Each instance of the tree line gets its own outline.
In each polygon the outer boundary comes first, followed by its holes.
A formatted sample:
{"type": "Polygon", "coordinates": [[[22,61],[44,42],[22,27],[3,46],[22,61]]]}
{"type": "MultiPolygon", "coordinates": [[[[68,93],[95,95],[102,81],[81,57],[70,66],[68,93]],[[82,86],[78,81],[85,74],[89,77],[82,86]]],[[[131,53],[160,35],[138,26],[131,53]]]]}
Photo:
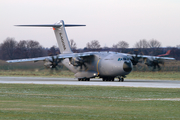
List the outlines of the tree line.
{"type": "Polygon", "coordinates": [[[51,53],[52,50],[52,54],[56,53],[56,51],[53,51],[53,47],[49,49],[47,48],[42,47],[38,41],[30,40],[22,40],[18,42],[13,38],[7,38],[4,42],[0,44],[0,59],[2,60],[19,59],[28,58],[39,57],[46,56],[51,53]]]}
{"type": "MultiPolygon", "coordinates": [[[[157,48],[161,47],[161,43],[157,40],[156,39],[152,39],[148,41],[145,39],[143,39],[135,43],[134,48],[157,48]]],[[[97,49],[101,48],[101,46],[98,40],[92,40],[92,41],[87,43],[86,47],[89,49],[97,49]]],[[[125,41],[120,41],[116,44],[113,44],[112,48],[129,48],[129,43],[128,43],[125,41]]]]}
{"type": "MultiPolygon", "coordinates": [[[[111,51],[127,53],[136,54],[153,55],[157,55],[166,53],[169,50],[171,50],[170,55],[170,57],[173,57],[179,60],[180,60],[180,55],[179,57],[180,51],[180,45],[178,45],[175,47],[165,47],[163,48],[158,40],[154,39],[149,40],[143,39],[136,42],[133,48],[129,48],[129,44],[125,41],[120,41],[115,44],[112,45],[112,47],[101,47],[101,46],[98,40],[93,40],[87,43],[85,48],[83,49],[78,49],[77,46],[76,42],[72,39],[70,41],[70,45],[73,51],[74,52],[78,52],[97,51],[111,51]]],[[[19,59],[28,58],[41,57],[49,55],[49,56],[54,55],[60,54],[59,48],[55,46],[53,46],[49,48],[44,48],[38,41],[32,40],[20,40],[18,43],[14,38],[10,38],[8,37],[7,39],[3,41],[4,42],[0,44],[0,59],[2,60],[19,59]]]]}

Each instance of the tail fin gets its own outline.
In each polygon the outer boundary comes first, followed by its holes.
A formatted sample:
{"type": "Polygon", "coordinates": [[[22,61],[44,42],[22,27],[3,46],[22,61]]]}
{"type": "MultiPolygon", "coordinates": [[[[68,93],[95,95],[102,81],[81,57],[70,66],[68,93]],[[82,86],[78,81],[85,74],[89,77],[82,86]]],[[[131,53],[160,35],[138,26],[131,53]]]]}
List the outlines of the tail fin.
{"type": "Polygon", "coordinates": [[[72,53],[71,46],[70,46],[68,38],[66,32],[64,22],[63,20],[59,21],[56,23],[54,24],[59,25],[61,24],[61,27],[53,27],[54,32],[58,43],[59,48],[61,53],[72,53]]]}
{"type": "Polygon", "coordinates": [[[170,54],[171,50],[169,50],[165,53],[168,55],[170,54]]]}
{"type": "Polygon", "coordinates": [[[165,53],[167,54],[163,54],[157,56],[159,57],[168,57],[170,54],[171,50],[169,50],[165,53]]]}
{"type": "Polygon", "coordinates": [[[84,25],[75,25],[67,24],[65,25],[63,20],[61,20],[55,23],[56,24],[52,24],[46,25],[48,24],[42,25],[15,25],[18,26],[35,27],[53,27],[54,32],[57,40],[60,51],[62,54],[65,53],[72,53],[72,52],[69,42],[66,32],[65,27],[69,27],[80,26],[86,26],[84,25]]]}

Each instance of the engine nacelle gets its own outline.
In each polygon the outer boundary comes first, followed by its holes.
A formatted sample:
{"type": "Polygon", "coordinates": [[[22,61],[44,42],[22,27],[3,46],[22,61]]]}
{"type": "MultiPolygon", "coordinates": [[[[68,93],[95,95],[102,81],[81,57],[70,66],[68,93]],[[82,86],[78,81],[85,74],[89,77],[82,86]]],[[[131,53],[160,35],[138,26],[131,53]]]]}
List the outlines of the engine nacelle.
{"type": "Polygon", "coordinates": [[[158,60],[154,59],[147,58],[144,60],[144,64],[146,64],[148,66],[152,67],[156,64],[158,64],[158,60]]]}
{"type": "Polygon", "coordinates": [[[80,66],[84,65],[85,61],[81,58],[79,57],[75,57],[73,58],[69,58],[70,63],[74,66],[80,66]]]}
{"type": "Polygon", "coordinates": [[[58,59],[58,57],[54,58],[53,55],[51,60],[50,58],[45,60],[44,61],[44,66],[48,68],[56,68],[57,67],[60,62],[61,64],[62,59],[58,59]]]}
{"type": "Polygon", "coordinates": [[[153,67],[153,69],[156,69],[157,66],[159,71],[161,68],[159,64],[160,64],[164,65],[164,61],[159,59],[154,59],[156,58],[152,59],[154,58],[150,59],[147,58],[147,60],[146,58],[144,63],[149,67],[153,67]]]}
{"type": "Polygon", "coordinates": [[[46,60],[45,62],[44,60],[44,66],[47,68],[51,68],[51,64],[53,64],[51,62],[46,60]]]}
{"type": "Polygon", "coordinates": [[[78,66],[79,64],[78,65],[79,60],[76,56],[75,58],[69,58],[69,62],[74,66],[78,66]]]}

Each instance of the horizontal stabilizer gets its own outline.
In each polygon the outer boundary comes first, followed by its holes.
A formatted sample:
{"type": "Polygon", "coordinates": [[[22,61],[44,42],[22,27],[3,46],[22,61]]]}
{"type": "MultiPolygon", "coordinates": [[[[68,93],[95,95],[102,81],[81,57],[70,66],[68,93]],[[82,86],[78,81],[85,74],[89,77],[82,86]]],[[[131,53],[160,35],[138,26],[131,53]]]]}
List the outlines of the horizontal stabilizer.
{"type": "MultiPolygon", "coordinates": [[[[16,26],[29,27],[54,27],[58,28],[62,26],[63,25],[57,24],[45,24],[43,25],[14,25],[16,26]]],[[[87,26],[85,25],[77,25],[71,24],[67,24],[63,26],[68,27],[72,27],[83,26],[87,26]]]]}

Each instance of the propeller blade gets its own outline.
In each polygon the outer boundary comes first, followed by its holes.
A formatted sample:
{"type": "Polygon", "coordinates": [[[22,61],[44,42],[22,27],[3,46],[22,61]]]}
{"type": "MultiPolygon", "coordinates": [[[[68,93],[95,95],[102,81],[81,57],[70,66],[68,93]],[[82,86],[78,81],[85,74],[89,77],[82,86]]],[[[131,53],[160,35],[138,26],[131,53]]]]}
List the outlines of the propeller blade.
{"type": "Polygon", "coordinates": [[[158,68],[158,70],[161,70],[161,68],[159,64],[157,64],[158,68]]]}
{"type": "Polygon", "coordinates": [[[154,65],[153,67],[154,71],[156,69],[156,65],[154,65]]]}
{"type": "Polygon", "coordinates": [[[60,68],[60,65],[57,65],[64,59],[59,59],[58,56],[52,56],[51,59],[50,59],[46,61],[45,61],[44,65],[49,68],[50,68],[51,71],[50,72],[51,75],[53,73],[53,69],[54,70],[58,71],[59,69],[57,68],[60,68]],[[48,62],[49,62],[49,63],[48,64],[48,62]]]}
{"type": "Polygon", "coordinates": [[[158,71],[162,69],[161,68],[160,64],[164,65],[164,61],[162,60],[152,58],[148,63],[145,64],[149,66],[154,68],[153,69],[154,71],[157,67],[158,69],[158,71]]]}
{"type": "Polygon", "coordinates": [[[56,66],[55,69],[57,72],[59,70],[56,66]]]}
{"type": "Polygon", "coordinates": [[[87,68],[87,67],[85,63],[88,63],[88,60],[80,58],[81,57],[75,57],[77,58],[73,58],[69,59],[71,64],[76,67],[81,67],[78,69],[83,69],[83,66],[86,70],[87,68]]]}
{"type": "Polygon", "coordinates": [[[142,58],[140,56],[139,58],[137,52],[134,57],[133,55],[131,61],[134,66],[138,64],[137,63],[141,62],[138,60],[142,58]]]}

